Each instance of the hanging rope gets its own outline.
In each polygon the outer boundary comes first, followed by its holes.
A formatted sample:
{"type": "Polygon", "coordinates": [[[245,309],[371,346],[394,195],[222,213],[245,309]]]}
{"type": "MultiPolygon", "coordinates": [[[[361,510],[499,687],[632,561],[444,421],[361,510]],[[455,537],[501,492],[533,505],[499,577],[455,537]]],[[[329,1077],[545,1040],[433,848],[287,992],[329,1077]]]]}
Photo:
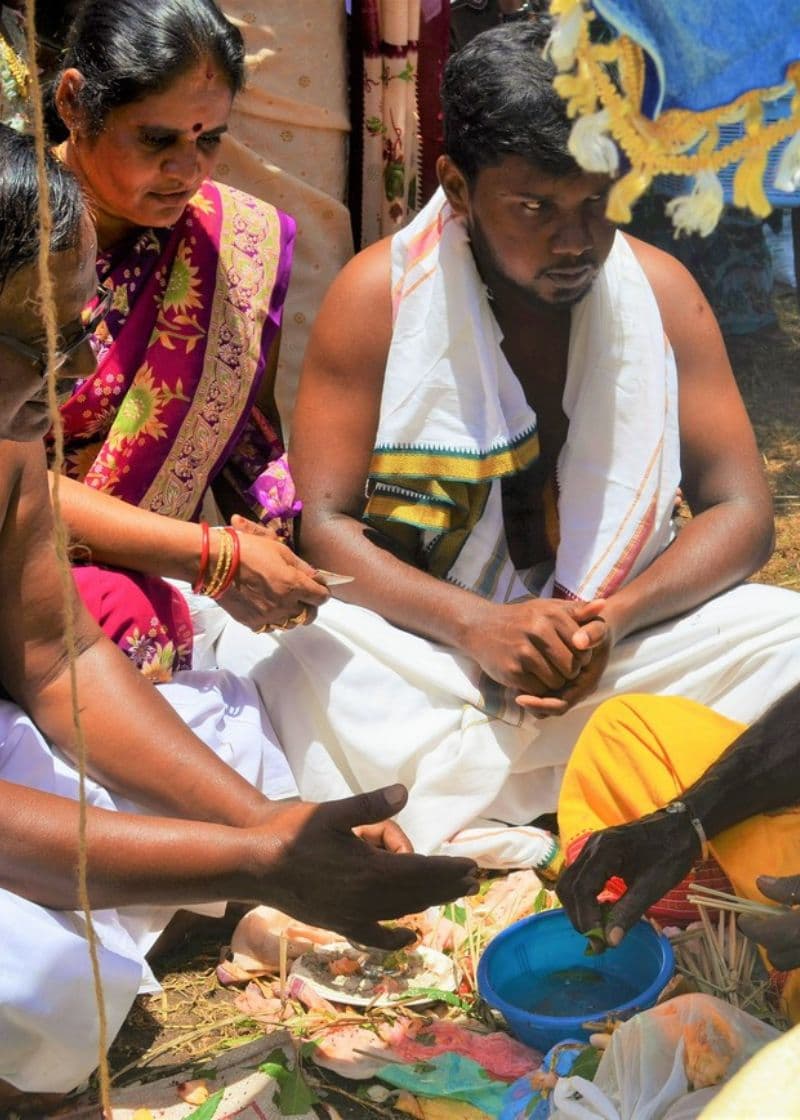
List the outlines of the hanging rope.
{"type": "Polygon", "coordinates": [[[49,260],[52,231],[52,215],[45,159],[46,145],[41,90],[36,61],[37,49],[34,1],[26,0],[26,37],[30,76],[30,94],[36,148],[39,188],[39,218],[40,232],[38,258],[40,306],[46,341],[48,400],[52,419],[55,451],[53,464],[54,484],[52,495],[55,541],[64,602],[64,634],[68,657],[72,702],[72,719],[78,756],[79,784],[79,833],[78,892],[80,905],[84,915],[98,1017],[98,1064],[101,1107],[107,1120],[111,1120],[110,1079],[107,1058],[107,1024],[96,937],[93,925],[87,880],[86,744],[81,724],[76,670],[77,650],[75,635],[75,593],[68,556],[68,534],[61,514],[60,485],[64,460],[63,426],[57,399],[56,372],[54,366],[58,330],[49,260]]]}

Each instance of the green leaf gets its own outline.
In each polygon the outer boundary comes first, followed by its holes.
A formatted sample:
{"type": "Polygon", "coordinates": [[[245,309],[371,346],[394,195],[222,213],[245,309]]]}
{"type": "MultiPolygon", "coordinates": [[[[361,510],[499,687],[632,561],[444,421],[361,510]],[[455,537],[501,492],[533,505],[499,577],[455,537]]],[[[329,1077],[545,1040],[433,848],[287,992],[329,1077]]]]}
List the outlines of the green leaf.
{"type": "Polygon", "coordinates": [[[200,1106],[188,1116],[184,1120],[211,1120],[215,1115],[224,1095],[224,1089],[213,1094],[200,1106]]]}
{"type": "Polygon", "coordinates": [[[258,1072],[262,1073],[280,1083],[284,1079],[288,1076],[288,1070],[277,1063],[265,1062],[258,1067],[258,1072]]]}
{"type": "Polygon", "coordinates": [[[450,921],[463,927],[466,925],[466,908],[453,903],[445,906],[443,910],[443,916],[450,921]]]}
{"type": "MultiPolygon", "coordinates": [[[[273,1100],[284,1116],[292,1116],[306,1114],[319,1099],[306,1081],[301,1068],[299,1060],[290,1069],[288,1057],[282,1049],[277,1048],[268,1055],[267,1060],[258,1067],[259,1071],[273,1078],[277,1084],[277,1090],[273,1100]]],[[[306,1044],[302,1049],[313,1048],[315,1044],[306,1044]]]]}
{"type": "Polygon", "coordinates": [[[410,987],[402,994],[406,997],[424,997],[429,998],[434,1001],[440,1001],[461,1009],[467,1011],[471,1009],[471,1003],[454,994],[454,993],[433,988],[422,988],[410,987]]]}
{"type": "Polygon", "coordinates": [[[600,955],[605,952],[607,945],[603,929],[602,927],[598,926],[586,932],[587,944],[583,955],[590,956],[600,955]]]}
{"type": "Polygon", "coordinates": [[[266,1061],[257,1067],[259,1072],[267,1073],[271,1076],[275,1076],[271,1069],[265,1068],[268,1066],[278,1066],[282,1071],[286,1072],[289,1067],[289,1060],[283,1049],[276,1048],[268,1054],[266,1061]]]}
{"type": "Polygon", "coordinates": [[[309,1112],[311,1108],[319,1099],[307,1082],[298,1063],[291,1071],[287,1072],[280,1082],[275,1101],[284,1116],[300,1115],[309,1112]]]}
{"type": "Polygon", "coordinates": [[[593,1081],[597,1071],[602,1055],[601,1051],[597,1048],[592,1046],[587,1046],[579,1056],[573,1065],[568,1076],[581,1076],[588,1080],[593,1081]]]}
{"type": "Polygon", "coordinates": [[[550,892],[548,892],[546,888],[541,888],[535,897],[533,902],[532,911],[535,915],[550,908],[550,892]]]}

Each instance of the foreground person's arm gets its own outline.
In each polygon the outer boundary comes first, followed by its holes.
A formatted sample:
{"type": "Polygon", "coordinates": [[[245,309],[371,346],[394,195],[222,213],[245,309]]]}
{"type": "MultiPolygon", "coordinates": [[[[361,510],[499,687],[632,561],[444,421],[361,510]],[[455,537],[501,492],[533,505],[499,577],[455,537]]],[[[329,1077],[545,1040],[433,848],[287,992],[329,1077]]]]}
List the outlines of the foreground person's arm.
{"type": "MultiPolygon", "coordinates": [[[[574,925],[582,932],[605,924],[608,942],[615,945],[651,905],[660,899],[684,877],[700,854],[700,839],[690,820],[696,818],[709,838],[759,813],[772,811],[800,801],[800,685],[795,687],[738,737],[696,783],[686,789],[679,799],[688,807],[686,812],[668,813],[661,809],[629,824],[609,828],[591,835],[577,861],[563,872],[556,890],[574,925]],[[598,896],[611,876],[620,876],[629,888],[602,923],[598,896]]],[[[675,750],[691,750],[691,743],[674,743],[675,750]]],[[[768,881],[767,897],[775,898],[768,881]]]]}
{"type": "MultiPolygon", "coordinates": [[[[135,816],[93,808],[87,810],[88,887],[92,908],[159,903],[177,907],[202,902],[232,900],[273,905],[296,918],[337,931],[358,942],[394,949],[414,939],[411,929],[387,929],[377,924],[478,890],[473,864],[469,860],[390,853],[353,835],[354,826],[374,822],[401,808],[406,797],[400,786],[322,805],[274,803],[266,822],[251,828],[235,828],[193,821],[135,816]]],[[[42,905],[58,909],[77,908],[78,805],[66,799],[0,781],[3,810],[0,834],[0,885],[42,905]]]]}
{"type": "MultiPolygon", "coordinates": [[[[305,359],[294,420],[290,457],[293,475],[304,503],[299,538],[301,552],[311,563],[355,576],[354,582],[336,589],[337,596],[376,611],[396,625],[471,655],[495,681],[537,696],[559,688],[577,674],[585,659],[571,647],[571,639],[583,627],[588,647],[597,643],[605,633],[603,624],[589,621],[597,616],[596,606],[552,600],[532,600],[514,604],[495,604],[419,569],[416,556],[400,556],[363,520],[365,489],[377,429],[384,374],[391,337],[389,242],[383,241],[360,254],[347,265],[331,287],[316,320],[305,359]]],[[[559,709],[560,700],[543,701],[559,709]]]]}
{"type": "MultiPolygon", "coordinates": [[[[113,792],[122,792],[148,809],[174,816],[237,825],[253,823],[267,804],[265,797],[224,763],[188,729],[154,688],[98,629],[78,602],[75,639],[79,653],[76,666],[81,716],[87,744],[89,774],[113,792]]],[[[0,541],[0,571],[3,577],[4,601],[0,619],[0,679],[10,695],[30,714],[45,736],[73,759],[75,755],[70,677],[64,635],[62,586],[54,547],[43,451],[41,445],[0,443],[0,478],[3,484],[0,541]]]]}
{"type": "MultiPolygon", "coordinates": [[[[271,803],[191,733],[158,694],[79,609],[77,624],[79,702],[91,773],[108,788],[174,820],[156,820],[92,810],[88,830],[94,905],[232,897],[268,901],[296,916],[365,939],[381,936],[371,925],[379,918],[398,916],[459,895],[474,885],[472,862],[391,852],[358,838],[351,830],[392,816],[406,801],[401,786],[323,805],[271,803]]],[[[62,593],[50,531],[49,506],[42,448],[35,445],[0,443],[0,566],[4,579],[4,609],[0,614],[0,680],[49,738],[74,757],[71,694],[62,623],[62,593]]],[[[30,898],[51,906],[73,906],[78,811],[72,802],[5,783],[0,839],[0,883],[30,898]]]]}

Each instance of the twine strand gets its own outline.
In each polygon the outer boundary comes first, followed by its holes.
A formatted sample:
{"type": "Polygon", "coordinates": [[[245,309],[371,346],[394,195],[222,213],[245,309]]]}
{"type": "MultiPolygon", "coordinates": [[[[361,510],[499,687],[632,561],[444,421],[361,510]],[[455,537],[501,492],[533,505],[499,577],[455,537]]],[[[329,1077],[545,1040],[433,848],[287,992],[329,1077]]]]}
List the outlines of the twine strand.
{"type": "Polygon", "coordinates": [[[79,841],[77,874],[79,903],[84,915],[98,1017],[98,1068],[101,1107],[107,1120],[111,1120],[110,1078],[107,1057],[108,1031],[96,936],[93,925],[87,878],[88,847],[87,842],[86,764],[87,753],[80,715],[76,664],[77,656],[74,589],[68,555],[68,533],[61,513],[60,484],[64,461],[64,439],[63,424],[58,405],[55,363],[58,329],[49,259],[53,225],[46,165],[46,145],[41,88],[36,61],[37,47],[34,1],[25,0],[25,28],[29,65],[29,84],[39,186],[39,222],[40,232],[38,256],[40,311],[45,330],[47,366],[48,403],[52,420],[55,450],[53,467],[54,481],[52,496],[55,543],[64,603],[64,635],[68,658],[72,705],[72,720],[78,757],[79,785],[79,841]]]}

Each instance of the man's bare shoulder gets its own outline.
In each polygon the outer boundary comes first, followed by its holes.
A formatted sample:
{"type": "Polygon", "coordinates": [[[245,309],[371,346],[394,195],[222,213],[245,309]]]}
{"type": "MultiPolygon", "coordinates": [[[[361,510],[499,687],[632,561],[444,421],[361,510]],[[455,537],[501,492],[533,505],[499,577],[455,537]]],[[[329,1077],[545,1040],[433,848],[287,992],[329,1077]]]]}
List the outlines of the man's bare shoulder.
{"type": "Polygon", "coordinates": [[[313,330],[306,361],[309,367],[323,367],[348,379],[359,371],[382,371],[389,348],[392,330],[391,287],[391,239],[387,238],[370,246],[351,259],[334,281],[325,297],[313,330]]]}
{"type": "Polygon", "coordinates": [[[716,327],[714,315],[697,283],[685,266],[668,253],[634,237],[624,234],[650,283],[660,310],[666,333],[674,348],[691,340],[697,330],[703,332],[712,324],[716,327]]]}
{"type": "Polygon", "coordinates": [[[21,542],[47,539],[51,530],[50,502],[44,446],[42,440],[20,441],[0,440],[0,545],[7,563],[10,551],[23,547],[21,542]]]}

